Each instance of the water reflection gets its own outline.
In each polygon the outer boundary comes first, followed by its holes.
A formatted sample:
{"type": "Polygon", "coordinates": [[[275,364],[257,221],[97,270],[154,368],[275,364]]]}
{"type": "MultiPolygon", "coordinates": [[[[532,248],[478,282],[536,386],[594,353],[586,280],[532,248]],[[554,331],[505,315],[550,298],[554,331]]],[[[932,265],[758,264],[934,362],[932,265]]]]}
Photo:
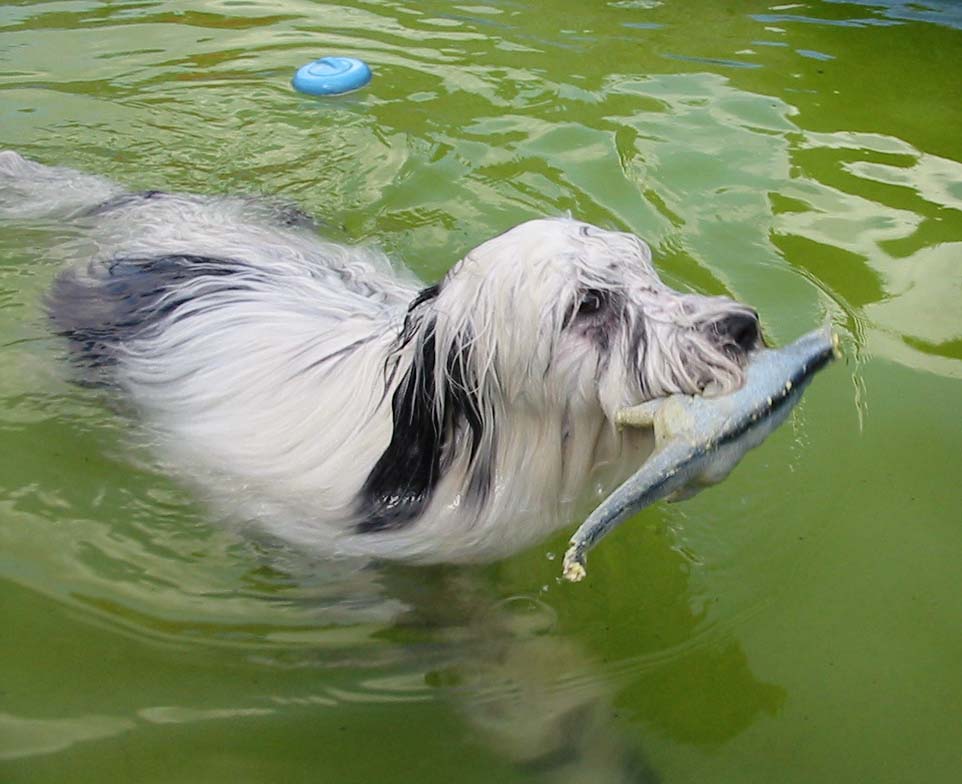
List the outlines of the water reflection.
{"type": "MultiPolygon", "coordinates": [[[[607,630],[605,644],[634,653],[622,660],[604,661],[591,652],[592,641],[558,618],[565,605],[553,606],[551,593],[497,599],[497,588],[483,573],[466,570],[408,570],[390,566],[375,571],[387,598],[407,605],[396,621],[377,636],[400,641],[397,647],[374,660],[395,657],[392,676],[379,671],[360,679],[353,687],[321,690],[301,699],[318,702],[411,702],[429,698],[451,704],[467,725],[474,743],[481,741],[523,771],[559,781],[636,782],[656,780],[645,747],[646,737],[661,736],[683,743],[714,746],[737,735],[763,714],[775,714],[786,698],[782,688],[755,679],[744,652],[732,635],[707,623],[706,612],[692,611],[683,556],[666,545],[644,556],[657,590],[652,613],[611,606],[612,616],[633,619],[624,628],[607,630]],[[631,705],[630,720],[620,717],[616,705],[623,701],[631,705]]],[[[284,652],[285,665],[313,666],[310,648],[284,652]]],[[[259,662],[271,667],[270,659],[259,655],[259,662]]]]}
{"type": "MultiPolygon", "coordinates": [[[[604,564],[593,569],[597,592],[607,603],[602,618],[619,618],[620,628],[605,626],[600,640],[592,638],[600,629],[598,617],[592,617],[584,630],[570,611],[569,585],[552,591],[498,598],[500,581],[481,571],[462,569],[412,570],[389,566],[367,571],[392,602],[401,601],[406,608],[379,638],[397,640],[395,674],[363,677],[353,688],[316,692],[307,699],[374,702],[419,701],[428,697],[451,704],[467,724],[475,741],[481,740],[522,770],[546,775],[551,780],[610,782],[657,780],[646,752],[646,738],[670,738],[676,742],[712,747],[735,737],[763,715],[775,715],[787,697],[782,687],[755,678],[747,657],[730,628],[711,619],[707,606],[697,610],[688,586],[690,562],[663,537],[652,537],[636,566],[644,569],[651,596],[640,609],[630,583],[618,591],[619,569],[601,576],[604,564]],[[600,648],[630,653],[625,658],[608,659],[594,650],[600,641],[600,648]],[[619,716],[618,703],[631,704],[630,718],[619,716]]],[[[312,659],[309,649],[300,650],[303,666],[312,659]]]]}
{"type": "Polygon", "coordinates": [[[831,293],[833,302],[846,303],[865,348],[908,366],[956,378],[962,377],[958,346],[962,336],[962,313],[956,305],[962,294],[962,279],[955,273],[960,248],[954,226],[962,209],[962,164],[920,152],[897,139],[876,134],[807,133],[796,155],[816,177],[802,178],[782,189],[772,202],[777,215],[771,240],[831,293]]]}
{"type": "Polygon", "coordinates": [[[425,279],[437,278],[465,248],[523,218],[569,210],[593,222],[632,230],[650,240],[670,282],[710,293],[731,293],[758,306],[776,342],[800,333],[827,314],[849,333],[862,361],[876,355],[942,380],[879,364],[875,441],[859,440],[840,426],[850,412],[822,397],[820,449],[773,493],[766,474],[712,519],[723,523],[695,566],[668,538],[637,528],[593,558],[590,583],[570,589],[555,585],[557,566],[530,552],[489,571],[376,569],[312,564],[231,538],[147,463],[131,465],[122,423],[64,384],[37,305],[57,262],[45,232],[21,228],[0,237],[0,573],[8,643],[0,729],[0,759],[34,765],[30,774],[149,780],[285,780],[315,772],[319,781],[393,780],[406,765],[413,779],[636,781],[703,750],[721,766],[716,780],[825,780],[951,776],[958,737],[950,703],[958,681],[952,646],[952,546],[956,534],[950,378],[962,377],[961,170],[952,77],[962,5],[949,1],[850,0],[785,9],[766,3],[616,1],[604,3],[436,2],[287,3],[204,0],[109,4],[81,1],[0,6],[2,143],[46,161],[103,173],[137,188],[281,195],[410,261],[425,279]],[[328,50],[362,54],[376,67],[371,89],[332,103],[300,98],[287,87],[293,67],[328,50]],[[753,624],[714,602],[700,581],[722,561],[730,568],[725,595],[791,594],[772,617],[753,624]],[[794,579],[755,566],[801,562],[794,579]],[[791,695],[758,669],[799,686],[791,695]],[[818,662],[828,640],[835,662],[818,662]],[[810,530],[834,533],[802,544],[810,530]]]}
{"type": "MultiPolygon", "coordinates": [[[[608,571],[602,559],[592,569],[597,591],[610,605],[602,616],[620,619],[597,639],[599,613],[585,617],[571,611],[571,598],[568,588],[502,597],[508,581],[489,570],[442,568],[428,569],[299,561],[299,555],[261,545],[253,553],[246,544],[223,565],[247,571],[234,581],[247,592],[220,593],[191,562],[164,552],[125,552],[130,572],[86,575],[111,588],[112,596],[140,595],[141,609],[85,591],[56,601],[87,609],[76,621],[75,643],[87,647],[87,657],[125,650],[130,663],[113,672],[87,675],[67,688],[83,706],[84,716],[47,721],[33,718],[27,704],[15,699],[9,707],[27,710],[1,717],[15,731],[0,752],[15,757],[47,754],[110,737],[125,746],[157,726],[242,721],[253,733],[259,721],[333,721],[351,705],[376,706],[403,723],[405,711],[419,704],[444,724],[459,715],[463,740],[510,765],[517,775],[547,781],[656,782],[648,741],[658,738],[711,747],[738,735],[762,715],[776,713],[786,697],[782,688],[757,679],[731,630],[710,620],[708,610],[695,611],[688,586],[688,561],[663,538],[654,538],[639,559],[651,589],[643,607],[633,606],[632,591],[618,592],[619,568],[608,571]],[[144,577],[159,566],[203,593],[205,606],[184,604],[185,596],[151,591],[144,577]],[[170,663],[154,668],[156,683],[123,686],[160,656],[169,659],[170,663]],[[195,675],[177,663],[183,657],[202,667],[195,675]],[[612,660],[596,651],[598,644],[620,655],[612,660]]],[[[68,680],[72,659],[55,657],[49,677],[68,680]]]]}

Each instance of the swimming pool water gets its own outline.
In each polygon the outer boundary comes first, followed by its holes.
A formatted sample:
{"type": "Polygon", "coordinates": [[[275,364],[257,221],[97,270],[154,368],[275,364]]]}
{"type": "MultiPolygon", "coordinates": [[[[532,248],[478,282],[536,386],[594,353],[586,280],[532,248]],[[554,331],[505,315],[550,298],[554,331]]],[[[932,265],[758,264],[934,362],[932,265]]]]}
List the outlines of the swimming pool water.
{"type": "Polygon", "coordinates": [[[666,279],[676,287],[735,296],[758,307],[769,338],[780,344],[828,319],[842,336],[846,360],[819,376],[794,418],[719,486],[685,503],[648,509],[595,550],[585,584],[558,583],[566,533],[491,567],[350,571],[232,535],[157,466],[109,401],[74,385],[43,319],[40,298],[58,267],[62,227],[3,223],[0,230],[0,775],[3,782],[316,782],[397,781],[930,782],[962,781],[962,494],[959,477],[962,425],[962,5],[944,0],[725,4],[704,0],[389,2],[322,3],[252,0],[20,1],[0,5],[0,144],[42,161],[102,173],[133,188],[269,195],[296,202],[343,239],[377,242],[427,280],[436,279],[472,245],[526,218],[566,213],[646,238],[666,279]],[[297,66],[328,53],[362,57],[375,77],[360,93],[322,100],[296,94],[289,81],[297,66]]]}

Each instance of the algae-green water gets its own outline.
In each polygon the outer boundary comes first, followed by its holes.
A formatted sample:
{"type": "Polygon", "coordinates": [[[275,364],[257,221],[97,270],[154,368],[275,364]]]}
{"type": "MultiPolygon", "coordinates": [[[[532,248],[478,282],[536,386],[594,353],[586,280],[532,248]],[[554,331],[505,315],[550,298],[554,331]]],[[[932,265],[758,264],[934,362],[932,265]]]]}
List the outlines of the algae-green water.
{"type": "Polygon", "coordinates": [[[156,466],[122,410],[102,394],[76,386],[43,317],[41,296],[59,267],[57,227],[3,223],[0,232],[0,776],[3,782],[466,782],[955,783],[962,776],[962,5],[944,0],[785,3],[633,0],[268,2],[264,0],[18,0],[0,5],[0,144],[41,161],[104,174],[135,189],[258,194],[295,202],[351,241],[378,243],[430,282],[476,243],[530,217],[566,214],[645,237],[667,281],[678,288],[731,295],[758,307],[769,340],[781,344],[826,321],[840,334],[846,359],[818,376],[793,418],[720,485],[687,502],[646,509],[592,552],[588,580],[576,586],[558,582],[566,533],[489,567],[342,569],[229,532],[203,504],[156,466]],[[329,53],[362,57],[375,75],[364,90],[326,101],[299,95],[288,84],[296,66],[329,53]]]}

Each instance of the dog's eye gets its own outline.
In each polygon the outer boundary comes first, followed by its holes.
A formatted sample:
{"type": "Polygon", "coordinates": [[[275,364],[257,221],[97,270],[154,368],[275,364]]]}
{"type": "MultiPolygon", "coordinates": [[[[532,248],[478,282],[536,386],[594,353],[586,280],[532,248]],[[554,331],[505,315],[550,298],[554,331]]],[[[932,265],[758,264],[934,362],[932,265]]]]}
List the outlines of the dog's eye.
{"type": "Polygon", "coordinates": [[[584,295],[579,305],[578,312],[579,316],[583,316],[595,314],[601,310],[605,301],[605,297],[603,292],[596,290],[588,290],[584,295]]]}

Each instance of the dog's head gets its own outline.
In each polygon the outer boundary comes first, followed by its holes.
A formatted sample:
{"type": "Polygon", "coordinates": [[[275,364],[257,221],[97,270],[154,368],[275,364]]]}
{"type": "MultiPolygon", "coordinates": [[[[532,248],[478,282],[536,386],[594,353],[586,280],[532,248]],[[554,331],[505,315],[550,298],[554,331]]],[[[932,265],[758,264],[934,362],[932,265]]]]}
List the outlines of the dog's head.
{"type": "Polygon", "coordinates": [[[763,343],[755,310],[727,298],[680,293],[666,286],[655,271],[648,246],[634,235],[604,230],[571,219],[532,220],[488,241],[471,251],[442,281],[431,304],[439,356],[466,352],[478,380],[485,382],[506,406],[532,404],[540,409],[561,406],[571,409],[600,406],[609,416],[617,407],[675,393],[716,394],[731,391],[741,385],[747,355],[763,343]]]}
{"type": "Polygon", "coordinates": [[[674,393],[719,394],[740,387],[749,353],[763,344],[756,311],[729,298],[680,293],[666,286],[655,271],[648,246],[634,235],[604,230],[569,219],[543,219],[524,223],[476,247],[437,284],[422,291],[410,305],[392,366],[397,381],[392,400],[394,429],[391,443],[368,478],[363,495],[368,501],[362,530],[391,530],[419,513],[444,469],[460,459],[467,480],[466,497],[484,497],[491,481],[499,427],[522,429],[525,416],[569,424],[581,418],[612,420],[620,408],[674,393]]]}

